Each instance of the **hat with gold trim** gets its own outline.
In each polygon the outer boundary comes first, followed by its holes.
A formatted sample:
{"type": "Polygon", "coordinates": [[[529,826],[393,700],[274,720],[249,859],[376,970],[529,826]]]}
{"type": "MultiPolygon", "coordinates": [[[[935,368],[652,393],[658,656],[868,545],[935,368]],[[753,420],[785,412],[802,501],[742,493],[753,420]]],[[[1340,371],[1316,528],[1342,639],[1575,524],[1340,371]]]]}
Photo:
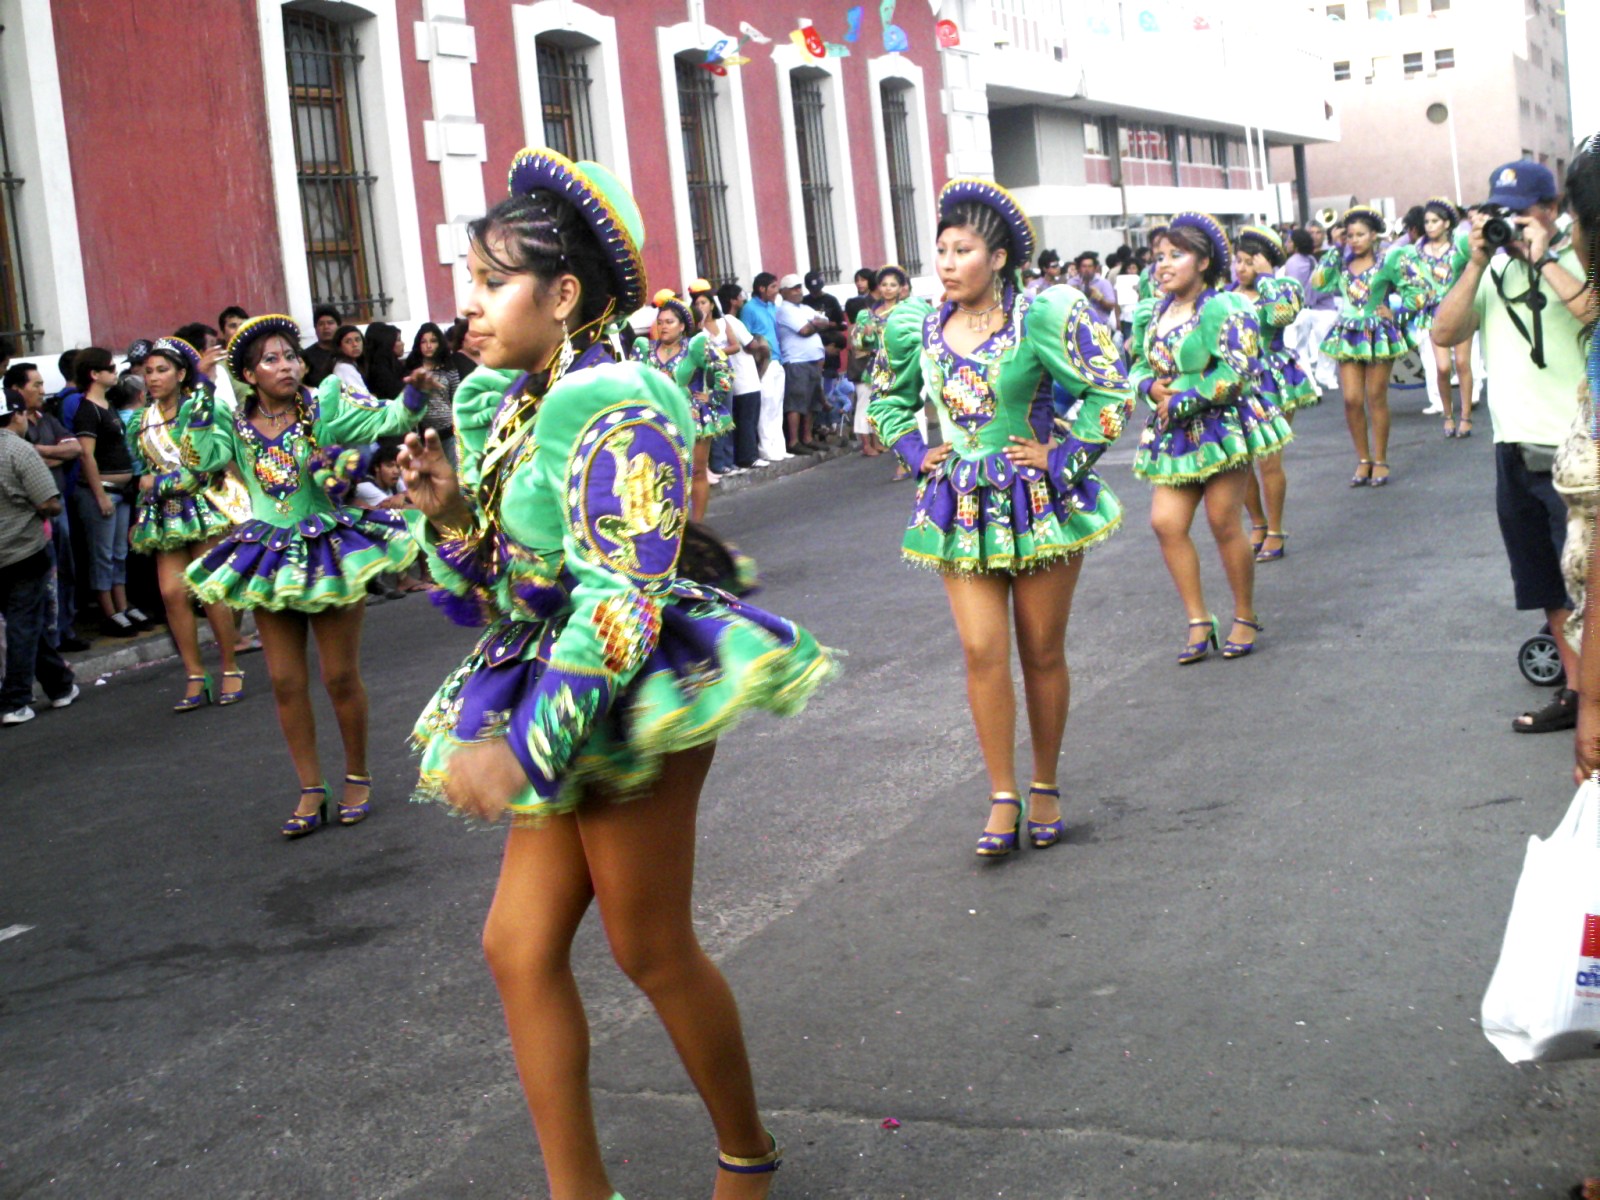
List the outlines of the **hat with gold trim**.
{"type": "MultiPolygon", "coordinates": [[[[246,320],[241,324],[228,344],[226,355],[229,367],[234,377],[242,380],[244,371],[248,368],[246,357],[249,347],[260,338],[274,334],[281,335],[291,342],[298,352],[301,342],[301,331],[293,319],[285,314],[267,314],[246,320]]],[[[178,339],[161,339],[166,342],[178,339]]]]}
{"type": "Polygon", "coordinates": [[[1428,198],[1424,203],[1424,211],[1436,214],[1452,227],[1460,221],[1462,214],[1455,204],[1446,198],[1437,196],[1428,198]]]}
{"type": "Polygon", "coordinates": [[[1011,243],[1008,267],[1019,270],[1033,259],[1037,243],[1036,235],[1031,221],[1012,194],[993,180],[973,177],[959,177],[948,180],[939,194],[938,210],[941,220],[951,215],[954,209],[965,202],[976,202],[992,209],[1001,217],[1009,231],[1011,243]]]}
{"type": "Polygon", "coordinates": [[[1258,253],[1265,257],[1274,268],[1282,266],[1287,257],[1284,245],[1281,238],[1276,231],[1264,226],[1249,225],[1241,228],[1235,244],[1239,250],[1246,253],[1258,253]]]}
{"type": "Polygon", "coordinates": [[[551,191],[572,203],[594,234],[611,265],[618,313],[629,313],[641,307],[645,293],[645,273],[643,256],[644,226],[638,205],[621,180],[603,165],[590,161],[575,162],[548,148],[524,148],[514,158],[507,177],[510,195],[526,195],[539,190],[551,191]]]}
{"type": "Polygon", "coordinates": [[[174,366],[187,365],[191,384],[201,375],[200,355],[196,348],[186,340],[175,336],[157,338],[150,346],[145,355],[145,362],[152,356],[161,356],[167,358],[174,366]]]}
{"type": "Polygon", "coordinates": [[[651,300],[658,311],[663,309],[673,312],[680,320],[686,332],[694,327],[694,320],[688,305],[670,289],[660,289],[651,300]]]}
{"type": "Polygon", "coordinates": [[[1232,252],[1226,231],[1214,216],[1202,212],[1188,211],[1175,214],[1167,223],[1167,229],[1190,228],[1198,230],[1206,236],[1212,247],[1212,265],[1225,276],[1232,258],[1232,252]]]}
{"type": "Polygon", "coordinates": [[[1342,226],[1346,226],[1353,220],[1364,220],[1380,235],[1388,232],[1388,221],[1380,210],[1368,205],[1355,205],[1346,210],[1338,222],[1342,226]]]}

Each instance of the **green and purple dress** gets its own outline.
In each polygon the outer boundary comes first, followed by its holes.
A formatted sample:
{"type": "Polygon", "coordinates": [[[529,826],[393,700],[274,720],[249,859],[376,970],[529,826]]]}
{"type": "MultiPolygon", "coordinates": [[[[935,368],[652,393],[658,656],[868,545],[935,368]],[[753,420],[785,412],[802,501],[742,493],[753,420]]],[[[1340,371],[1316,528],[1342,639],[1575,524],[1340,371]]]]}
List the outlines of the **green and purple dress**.
{"type": "Polygon", "coordinates": [[[657,342],[648,338],[635,341],[633,348],[636,361],[653,368],[674,381],[684,391],[690,402],[694,420],[692,432],[695,440],[714,438],[731,431],[734,425],[732,410],[732,368],[725,353],[711,344],[705,333],[701,332],[690,338],[680,340],[676,351],[664,361],[656,354],[657,342]]]}
{"type": "Polygon", "coordinates": [[[1268,275],[1257,278],[1255,305],[1261,340],[1259,386],[1263,399],[1286,416],[1302,408],[1313,406],[1321,400],[1315,385],[1302,369],[1297,356],[1286,344],[1286,331],[1304,308],[1304,292],[1298,281],[1292,278],[1268,275]]]}
{"type": "Polygon", "coordinates": [[[676,382],[636,362],[613,363],[598,345],[587,350],[546,395],[531,391],[528,378],[480,368],[463,381],[455,396],[461,482],[473,516],[468,526],[442,533],[415,510],[406,514],[441,589],[434,597],[458,623],[488,627],[462,664],[448,676],[415,725],[412,741],[422,754],[419,799],[440,797],[450,755],[463,746],[504,738],[527,774],[528,786],[511,805],[514,819],[529,822],[575,809],[590,784],[622,799],[641,793],[658,777],[662,756],[713,741],[749,710],[795,714],[830,671],[832,658],[802,627],[681,575],[694,422],[688,400],[676,382]]]}
{"type": "Polygon", "coordinates": [[[203,383],[189,393],[170,421],[161,419],[159,407],[154,404],[131,412],[125,420],[126,441],[136,475],[154,477],[153,487],[142,491],[134,502],[129,541],[134,551],[145,554],[177,549],[216,538],[251,516],[248,494],[236,479],[225,471],[204,474],[184,466],[180,442],[184,408],[198,392],[210,392],[210,383],[203,383]]]}
{"type": "Polygon", "coordinates": [[[1388,305],[1390,296],[1398,294],[1403,310],[1418,311],[1425,305],[1428,294],[1412,249],[1398,245],[1385,252],[1374,251],[1373,262],[1364,271],[1352,272],[1343,249],[1330,246],[1320,259],[1311,276],[1311,287],[1326,292],[1338,291],[1341,300],[1336,321],[1321,346],[1322,352],[1335,361],[1368,362],[1395,360],[1415,347],[1398,318],[1381,316],[1376,309],[1388,305]]]}
{"type": "Polygon", "coordinates": [[[206,603],[221,601],[232,607],[312,612],[364,602],[367,582],[380,573],[402,570],[416,558],[417,548],[398,513],[380,509],[367,510],[339,503],[338,494],[360,455],[344,445],[360,446],[413,429],[426,411],[426,395],[409,386],[395,400],[380,400],[330,375],[315,392],[303,388],[297,414],[278,435],[266,437],[247,420],[248,403],[233,411],[218,407],[210,393],[196,395],[181,411],[183,464],[203,475],[236,463],[245,482],[253,515],[187,568],[189,586],[206,603]]]}
{"type": "Polygon", "coordinates": [[[1190,317],[1163,333],[1157,331],[1161,317],[1173,300],[1167,295],[1150,307],[1137,308],[1131,343],[1139,353],[1130,366],[1130,378],[1153,409],[1134,457],[1133,474],[1155,485],[1180,486],[1201,484],[1215,475],[1280,451],[1294,436],[1278,409],[1262,395],[1259,383],[1262,372],[1260,328],[1255,305],[1240,294],[1208,289],[1201,294],[1190,317]],[[1157,379],[1165,380],[1173,391],[1164,428],[1149,392],[1157,379]]]}
{"type": "Polygon", "coordinates": [[[935,403],[950,456],[920,478],[913,515],[901,547],[910,563],[949,573],[1021,573],[1082,552],[1111,535],[1122,521],[1122,506],[1091,466],[1120,434],[1134,399],[1108,327],[1094,320],[1081,293],[1059,284],[1033,296],[1006,289],[1007,323],[967,355],[958,353],[945,342],[943,330],[958,308],[953,302],[935,308],[917,299],[900,302],[889,317],[875,364],[869,419],[878,437],[912,469],[919,471],[928,448],[914,420],[926,401],[935,403]],[[1065,434],[1051,446],[1047,468],[1017,467],[1005,454],[1013,434],[1047,442],[1053,434],[1048,391],[1039,403],[1040,383],[1047,375],[1068,418],[1065,434]]]}

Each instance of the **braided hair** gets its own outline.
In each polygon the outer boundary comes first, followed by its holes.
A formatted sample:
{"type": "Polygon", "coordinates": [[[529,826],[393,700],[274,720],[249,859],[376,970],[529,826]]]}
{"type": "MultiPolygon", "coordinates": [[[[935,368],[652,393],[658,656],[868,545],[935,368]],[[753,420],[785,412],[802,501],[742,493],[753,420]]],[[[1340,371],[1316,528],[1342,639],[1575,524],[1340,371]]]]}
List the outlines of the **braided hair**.
{"type": "Polygon", "coordinates": [[[478,254],[496,269],[513,274],[530,274],[547,283],[567,273],[577,278],[581,291],[572,339],[578,353],[604,336],[603,324],[615,304],[612,270],[602,248],[574,204],[552,191],[538,188],[530,193],[511,195],[467,227],[469,240],[478,254]],[[491,238],[497,238],[497,245],[490,247],[491,238]]]}
{"type": "Polygon", "coordinates": [[[1163,226],[1151,236],[1151,247],[1162,241],[1204,260],[1205,264],[1199,272],[1203,287],[1214,288],[1220,284],[1229,266],[1228,262],[1217,262],[1217,250],[1212,241],[1202,230],[1187,224],[1163,226]]]}
{"type": "MultiPolygon", "coordinates": [[[[1600,303],[1600,133],[1595,133],[1581,143],[1568,168],[1565,180],[1567,207],[1579,224],[1585,245],[1580,250],[1586,260],[1585,292],[1589,295],[1591,308],[1600,303]]],[[[1585,327],[1584,336],[1589,339],[1595,335],[1597,321],[1592,318],[1585,327]]]]}
{"type": "Polygon", "coordinates": [[[955,205],[942,216],[937,229],[939,235],[952,228],[969,228],[982,240],[990,253],[1003,249],[1007,256],[1005,264],[995,272],[1002,282],[1017,290],[1021,288],[1020,262],[1009,226],[995,207],[972,200],[967,200],[955,205]]]}

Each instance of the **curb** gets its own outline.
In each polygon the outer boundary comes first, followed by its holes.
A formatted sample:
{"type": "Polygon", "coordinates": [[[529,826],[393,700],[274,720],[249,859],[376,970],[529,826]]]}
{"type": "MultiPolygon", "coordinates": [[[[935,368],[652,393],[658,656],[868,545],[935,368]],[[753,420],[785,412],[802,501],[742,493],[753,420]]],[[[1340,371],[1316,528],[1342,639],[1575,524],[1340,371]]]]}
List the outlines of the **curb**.
{"type": "Polygon", "coordinates": [[[713,496],[732,494],[766,482],[803,471],[827,461],[843,457],[856,452],[856,447],[831,445],[827,449],[807,455],[794,455],[758,468],[749,468],[737,475],[723,475],[713,490],[713,496]]]}

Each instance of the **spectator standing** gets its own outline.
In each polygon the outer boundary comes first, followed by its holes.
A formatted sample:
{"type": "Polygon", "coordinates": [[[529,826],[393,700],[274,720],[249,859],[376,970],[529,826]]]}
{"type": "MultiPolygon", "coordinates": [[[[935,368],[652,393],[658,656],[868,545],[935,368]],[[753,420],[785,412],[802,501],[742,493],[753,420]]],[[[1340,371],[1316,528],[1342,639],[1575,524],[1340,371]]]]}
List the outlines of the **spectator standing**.
{"type": "Polygon", "coordinates": [[[768,348],[767,366],[761,370],[762,398],[759,441],[761,457],[775,461],[788,457],[784,432],[784,402],[787,374],[776,323],[776,303],[779,293],[777,276],[763,271],[753,280],[752,295],[741,311],[741,319],[753,336],[762,339],[768,348]]]}
{"type": "Polygon", "coordinates": [[[230,341],[240,325],[249,318],[249,314],[241,307],[236,305],[231,305],[221,311],[218,317],[218,326],[223,344],[230,341]]]}
{"type": "MultiPolygon", "coordinates": [[[[1551,479],[1556,448],[1565,440],[1578,410],[1577,390],[1586,373],[1581,337],[1590,299],[1585,269],[1568,236],[1556,225],[1558,188],[1548,167],[1524,159],[1498,168],[1491,174],[1488,204],[1511,210],[1516,234],[1498,251],[1485,238],[1486,213],[1474,211],[1469,239],[1470,257],[1436,313],[1431,336],[1436,346],[1450,347],[1466,343],[1481,328],[1484,361],[1497,382],[1487,395],[1496,454],[1496,507],[1519,610],[1543,610],[1556,641],[1567,681],[1579,679],[1577,658],[1563,633],[1572,610],[1561,568],[1566,532],[1566,508],[1551,479]]],[[[1531,733],[1573,728],[1577,718],[1577,693],[1564,685],[1548,705],[1513,720],[1515,731],[1531,733]]]]}
{"type": "Polygon", "coordinates": [[[804,282],[798,274],[790,273],[779,281],[779,301],[775,316],[785,373],[784,412],[788,452],[811,455],[825,447],[813,439],[813,418],[824,406],[822,387],[824,348],[820,332],[826,318],[801,303],[804,282]]]}
{"type": "MultiPolygon", "coordinates": [[[[463,376],[457,357],[449,350],[444,333],[436,323],[428,322],[420,327],[402,367],[403,373],[408,378],[420,368],[426,368],[429,373],[423,389],[428,398],[428,410],[419,427],[423,432],[431,428],[437,433],[451,462],[457,461],[453,398],[463,376]]],[[[470,365],[465,373],[470,374],[470,365]]]]}
{"type": "Polygon", "coordinates": [[[1313,224],[1306,229],[1293,231],[1291,237],[1294,253],[1286,260],[1283,275],[1300,283],[1305,296],[1305,304],[1288,337],[1289,345],[1298,355],[1303,366],[1321,391],[1331,390],[1338,386],[1337,363],[1323,352],[1321,347],[1338,319],[1339,303],[1338,290],[1319,290],[1310,283],[1317,259],[1326,243],[1326,233],[1320,225],[1313,224]]]}
{"type": "Polygon", "coordinates": [[[837,299],[824,290],[824,278],[821,272],[813,270],[805,276],[806,294],[801,302],[818,314],[824,321],[816,327],[824,349],[823,366],[823,396],[828,396],[837,380],[842,360],[848,345],[848,335],[843,307],[837,299]]]}
{"type": "Polygon", "coordinates": [[[688,290],[692,315],[707,338],[709,346],[721,352],[728,362],[728,385],[730,389],[727,401],[729,424],[725,431],[716,435],[711,446],[708,465],[711,483],[717,483],[721,475],[739,470],[736,461],[732,396],[737,389],[733,378],[732,355],[741,351],[748,334],[741,340],[727,323],[727,319],[709,282],[703,279],[696,279],[689,284],[688,290]]]}
{"type": "Polygon", "coordinates": [[[362,392],[370,392],[361,370],[361,362],[365,347],[365,340],[359,328],[353,325],[344,325],[335,330],[333,360],[329,374],[337,377],[348,386],[362,392]]]}
{"type": "Polygon", "coordinates": [[[1027,290],[1030,295],[1035,295],[1044,289],[1065,281],[1061,277],[1061,262],[1059,254],[1053,250],[1042,250],[1038,257],[1038,276],[1028,284],[1027,290]]]}
{"type": "Polygon", "coordinates": [[[37,451],[50,469],[61,500],[61,511],[51,518],[51,552],[54,572],[53,615],[50,632],[53,645],[64,652],[88,649],[88,643],[77,637],[73,625],[76,609],[74,559],[67,503],[70,494],[69,475],[74,472],[83,447],[57,417],[44,410],[45,391],[42,375],[33,363],[18,363],[6,371],[3,378],[5,390],[19,393],[29,420],[24,437],[37,451]]]}
{"type": "Polygon", "coordinates": [[[337,335],[343,325],[342,316],[337,307],[329,304],[315,306],[313,326],[316,340],[302,349],[301,354],[306,370],[303,382],[306,386],[315,389],[325,377],[333,373],[337,335]]]}
{"type": "Polygon", "coordinates": [[[459,379],[464,380],[480,365],[480,357],[475,346],[467,339],[468,323],[459,317],[452,325],[446,336],[450,363],[457,373],[459,379]]]}
{"type": "MultiPolygon", "coordinates": [[[[398,459],[399,444],[385,444],[376,451],[371,461],[368,475],[357,484],[353,496],[354,504],[360,509],[402,512],[411,506],[401,475],[398,459]]],[[[422,561],[420,557],[403,571],[381,573],[368,583],[367,605],[386,599],[403,598],[406,594],[427,590],[427,584],[421,580],[422,561]]]]}
{"type": "Polygon", "coordinates": [[[407,352],[401,331],[393,324],[374,322],[369,324],[363,336],[363,350],[357,366],[369,394],[380,399],[393,399],[399,396],[405,386],[403,364],[407,352]]]}
{"type": "Polygon", "coordinates": [[[1111,280],[1118,312],[1119,328],[1125,345],[1131,333],[1132,313],[1139,300],[1140,267],[1134,253],[1130,250],[1118,262],[1111,280]]]}
{"type": "Polygon", "coordinates": [[[75,363],[79,350],[71,349],[62,353],[57,359],[57,370],[64,382],[62,389],[46,400],[46,408],[51,411],[70,429],[74,427],[77,408],[82,394],[75,384],[75,363]]]}
{"type": "Polygon", "coordinates": [[[75,383],[82,395],[72,427],[82,446],[83,482],[77,492],[78,516],[85,530],[89,583],[101,612],[101,632],[112,637],[129,637],[153,626],[148,617],[128,602],[126,592],[131,493],[137,485],[122,418],[106,397],[117,376],[110,352],[98,346],[80,350],[75,361],[75,383]]]}
{"type": "Polygon", "coordinates": [[[875,299],[874,294],[877,284],[877,273],[871,268],[863,266],[856,271],[853,280],[857,293],[845,301],[843,308],[847,327],[853,327],[859,312],[873,304],[875,299]]]}
{"type": "MultiPolygon", "coordinates": [[[[220,360],[224,340],[218,330],[199,321],[181,327],[171,335],[194,349],[198,355],[207,356],[209,360],[220,360]]],[[[119,382],[130,385],[139,395],[135,397],[129,407],[142,407],[150,402],[145,394],[144,361],[142,356],[139,362],[119,377],[119,382]]],[[[230,373],[223,371],[217,373],[210,381],[218,400],[228,407],[236,406],[239,392],[230,373]]],[[[147,345],[144,354],[150,353],[147,345]]]]}
{"type": "Polygon", "coordinates": [[[53,709],[68,707],[80,695],[71,670],[61,656],[47,630],[50,561],[45,521],[62,511],[59,491],[42,457],[24,438],[29,421],[22,393],[6,388],[0,403],[0,612],[6,627],[6,664],[0,687],[0,725],[12,726],[34,719],[32,704],[34,679],[38,678],[53,709]]]}
{"type": "Polygon", "coordinates": [[[744,291],[737,283],[726,283],[716,293],[725,314],[724,322],[737,349],[728,353],[732,371],[735,465],[742,470],[769,464],[759,453],[759,432],[761,401],[761,374],[771,353],[765,341],[753,334],[740,318],[745,302],[744,291]]]}
{"type": "Polygon", "coordinates": [[[1115,289],[1099,272],[1100,265],[1098,255],[1086,250],[1078,256],[1074,264],[1076,272],[1065,281],[1083,293],[1089,302],[1090,315],[1097,323],[1115,329],[1118,321],[1117,297],[1115,289]]]}

